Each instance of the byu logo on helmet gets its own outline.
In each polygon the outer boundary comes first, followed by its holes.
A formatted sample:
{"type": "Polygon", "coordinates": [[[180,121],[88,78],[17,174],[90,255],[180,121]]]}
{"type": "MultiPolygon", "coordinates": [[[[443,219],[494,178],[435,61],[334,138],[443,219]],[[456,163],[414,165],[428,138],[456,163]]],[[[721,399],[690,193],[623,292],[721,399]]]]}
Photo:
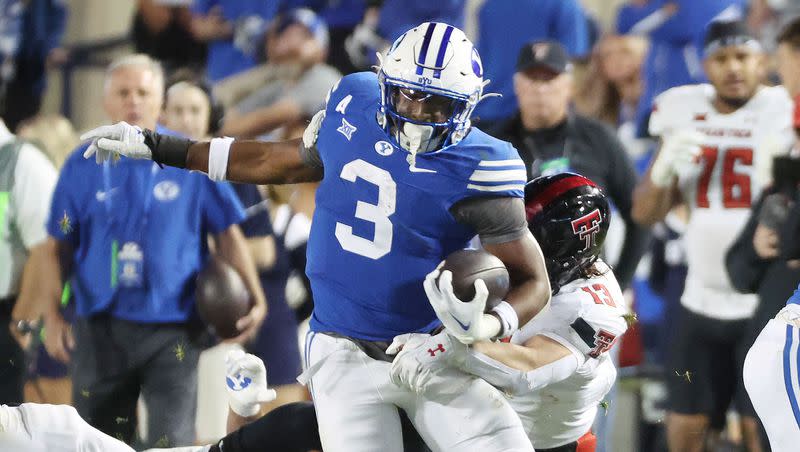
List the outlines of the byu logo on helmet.
{"type": "Polygon", "coordinates": [[[240,391],[245,389],[252,383],[252,379],[248,377],[243,377],[238,373],[233,379],[229,376],[226,377],[226,383],[229,388],[234,391],[240,391]]]}
{"type": "Polygon", "coordinates": [[[574,220],[571,223],[574,234],[578,235],[581,240],[585,240],[586,245],[584,249],[588,249],[592,247],[595,240],[595,236],[600,229],[601,215],[599,209],[596,209],[588,214],[574,220]]]}

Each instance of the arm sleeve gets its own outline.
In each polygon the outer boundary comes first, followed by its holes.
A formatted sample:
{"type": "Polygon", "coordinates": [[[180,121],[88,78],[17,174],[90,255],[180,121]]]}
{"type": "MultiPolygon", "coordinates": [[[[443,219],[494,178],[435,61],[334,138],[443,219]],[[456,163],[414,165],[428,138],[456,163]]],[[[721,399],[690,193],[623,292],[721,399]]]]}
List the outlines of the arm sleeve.
{"type": "Polygon", "coordinates": [[[239,199],[230,184],[225,182],[214,182],[206,178],[206,195],[203,199],[203,216],[204,222],[208,227],[209,232],[213,234],[217,234],[222,232],[232,225],[241,223],[245,218],[245,211],[239,199]]]}
{"type": "Polygon", "coordinates": [[[564,45],[572,57],[587,55],[589,50],[588,33],[588,26],[587,19],[583,12],[580,4],[575,0],[562,0],[559,2],[559,9],[551,27],[550,37],[558,41],[564,45]]]}
{"type": "Polygon", "coordinates": [[[30,145],[26,144],[21,147],[15,171],[14,185],[11,194],[11,202],[14,207],[15,214],[13,219],[25,247],[29,249],[46,239],[47,235],[46,223],[51,203],[51,198],[57,179],[57,174],[51,162],[37,149],[30,145]]]}
{"type": "Polygon", "coordinates": [[[741,232],[726,254],[725,263],[729,278],[733,286],[739,291],[745,293],[756,293],[767,268],[768,261],[759,257],[753,246],[753,240],[764,198],[766,191],[753,207],[749,218],[741,232]]]}
{"type": "Polygon", "coordinates": [[[625,233],[624,240],[618,261],[614,272],[623,289],[630,284],[642,255],[646,252],[649,241],[649,234],[648,229],[640,226],[633,220],[631,214],[633,193],[637,183],[636,171],[632,162],[619,139],[609,129],[603,128],[606,135],[607,148],[610,154],[609,194],[621,216],[625,224],[625,233]]]}
{"type": "Polygon", "coordinates": [[[527,225],[525,213],[524,202],[521,198],[507,197],[473,197],[458,202],[451,207],[450,211],[457,222],[473,228],[484,244],[493,244],[509,242],[520,238],[526,233],[527,225]]]}

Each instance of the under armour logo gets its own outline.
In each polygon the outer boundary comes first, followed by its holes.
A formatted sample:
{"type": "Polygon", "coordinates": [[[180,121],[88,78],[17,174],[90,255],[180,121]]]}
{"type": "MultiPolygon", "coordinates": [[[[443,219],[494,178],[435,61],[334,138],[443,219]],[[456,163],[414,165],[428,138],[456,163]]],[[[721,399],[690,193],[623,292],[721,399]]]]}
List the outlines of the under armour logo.
{"type": "Polygon", "coordinates": [[[345,136],[348,141],[350,141],[354,132],[358,129],[343,118],[342,119],[342,125],[336,130],[340,133],[345,136]]]}
{"type": "Polygon", "coordinates": [[[429,352],[432,357],[435,357],[437,352],[439,351],[444,352],[446,351],[442,344],[438,344],[437,348],[433,349],[428,349],[428,354],[429,352]]]}
{"type": "Polygon", "coordinates": [[[579,236],[580,239],[585,241],[585,245],[584,250],[587,250],[593,246],[595,242],[595,237],[600,228],[601,216],[599,209],[595,209],[595,210],[583,216],[572,221],[571,223],[574,234],[579,236]]]}

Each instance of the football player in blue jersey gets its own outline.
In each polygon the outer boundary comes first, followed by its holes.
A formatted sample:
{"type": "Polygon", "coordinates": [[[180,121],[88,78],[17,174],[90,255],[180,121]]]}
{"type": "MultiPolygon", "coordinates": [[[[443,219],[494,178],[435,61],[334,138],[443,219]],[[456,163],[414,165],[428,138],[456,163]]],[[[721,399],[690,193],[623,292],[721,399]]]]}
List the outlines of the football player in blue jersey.
{"type": "Polygon", "coordinates": [[[800,410],[798,402],[800,398],[800,284],[784,307],[775,317],[767,323],[746,355],[743,372],[744,384],[757,414],[761,420],[773,451],[784,451],[795,450],[800,440],[800,410]]]}
{"type": "Polygon", "coordinates": [[[403,409],[426,442],[434,451],[533,451],[517,416],[496,389],[481,379],[455,377],[443,404],[394,385],[389,379],[390,357],[384,352],[395,336],[413,332],[431,332],[441,325],[427,299],[421,282],[451,252],[466,247],[471,238],[478,234],[485,249],[505,262],[513,283],[505,302],[485,314],[487,290],[482,281],[477,282],[474,300],[458,300],[445,279],[439,284],[449,313],[441,323],[462,343],[506,337],[537,314],[549,302],[550,288],[540,248],[528,230],[523,200],[526,171],[514,147],[471,126],[470,115],[484,95],[483,67],[477,51],[461,30],[443,23],[424,23],[401,35],[383,57],[377,72],[346,75],[330,92],[325,109],[315,115],[301,140],[271,143],[216,138],[205,144],[164,136],[123,123],[100,127],[83,136],[94,141],[85,155],[103,161],[121,156],[150,159],[163,164],[207,172],[212,179],[264,184],[321,181],[308,246],[308,273],[316,303],[305,348],[306,370],[299,379],[308,383],[315,403],[323,448],[328,451],[402,451],[398,408],[403,409]]]}

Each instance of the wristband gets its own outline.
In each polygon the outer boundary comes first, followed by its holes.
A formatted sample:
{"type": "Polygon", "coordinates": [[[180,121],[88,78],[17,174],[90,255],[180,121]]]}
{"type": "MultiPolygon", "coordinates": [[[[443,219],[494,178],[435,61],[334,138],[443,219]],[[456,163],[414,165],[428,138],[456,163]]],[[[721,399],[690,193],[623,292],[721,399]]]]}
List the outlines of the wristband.
{"type": "Polygon", "coordinates": [[[215,181],[222,181],[226,180],[228,161],[230,151],[230,147],[234,139],[229,137],[225,137],[223,138],[215,138],[211,140],[210,144],[208,166],[208,174],[209,178],[215,181]]]}
{"type": "Polygon", "coordinates": [[[498,336],[499,338],[510,337],[519,327],[519,318],[512,306],[507,301],[502,301],[492,309],[491,313],[497,316],[501,324],[501,330],[498,336]]]}
{"type": "Polygon", "coordinates": [[[144,136],[144,144],[151,150],[152,156],[152,160],[159,164],[171,166],[179,168],[185,168],[188,151],[188,149],[194,142],[191,140],[165,135],[143,128],[142,132],[144,136]]]}

